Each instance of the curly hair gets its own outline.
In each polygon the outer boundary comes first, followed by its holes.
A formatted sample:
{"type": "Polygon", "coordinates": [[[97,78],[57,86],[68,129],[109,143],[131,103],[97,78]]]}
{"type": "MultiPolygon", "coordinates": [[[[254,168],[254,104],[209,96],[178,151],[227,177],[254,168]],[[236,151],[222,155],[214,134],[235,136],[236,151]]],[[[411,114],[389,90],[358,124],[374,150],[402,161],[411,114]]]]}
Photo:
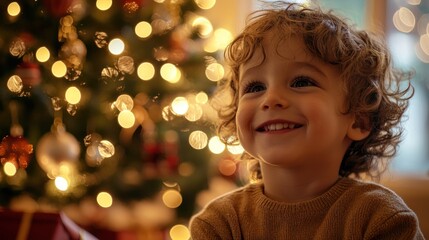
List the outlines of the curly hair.
{"type": "MultiPolygon", "coordinates": [[[[221,94],[224,101],[226,94],[230,94],[231,101],[217,107],[219,122],[217,126],[217,134],[228,145],[238,144],[237,131],[235,120],[238,103],[239,68],[251,58],[255,50],[262,47],[262,41],[269,31],[274,31],[282,39],[292,36],[301,37],[308,51],[315,56],[326,62],[339,67],[346,97],[346,110],[343,114],[354,114],[360,127],[370,131],[369,136],[362,140],[352,142],[342,160],[339,172],[339,176],[348,177],[352,175],[359,177],[364,174],[377,178],[385,169],[389,160],[395,155],[402,136],[403,130],[401,123],[403,115],[408,106],[408,101],[414,93],[414,89],[411,83],[412,72],[402,71],[393,67],[390,54],[386,44],[380,36],[358,29],[353,25],[336,15],[331,11],[325,11],[318,7],[312,8],[294,3],[278,3],[272,8],[254,12],[244,30],[230,43],[225,52],[225,58],[230,70],[230,76],[219,84],[217,94],[221,94]]],[[[240,159],[250,160],[250,178],[257,181],[262,179],[258,160],[244,152],[240,159]]]]}

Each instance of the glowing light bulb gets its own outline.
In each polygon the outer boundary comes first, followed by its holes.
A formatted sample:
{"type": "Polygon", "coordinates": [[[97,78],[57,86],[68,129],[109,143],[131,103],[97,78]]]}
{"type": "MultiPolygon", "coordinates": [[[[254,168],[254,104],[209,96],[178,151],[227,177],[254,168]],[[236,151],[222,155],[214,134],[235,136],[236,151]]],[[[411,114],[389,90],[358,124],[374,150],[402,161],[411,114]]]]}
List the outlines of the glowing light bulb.
{"type": "Polygon", "coordinates": [[[180,206],[182,202],[182,195],[177,190],[172,189],[165,191],[163,194],[162,199],[165,205],[170,208],[176,208],[180,206]]]}
{"type": "Polygon", "coordinates": [[[6,162],[3,167],[3,170],[6,175],[12,177],[10,176],[14,176],[16,174],[17,170],[16,166],[12,163],[10,162],[6,162]]]}
{"type": "Polygon", "coordinates": [[[113,39],[109,42],[108,47],[109,50],[112,54],[117,55],[121,54],[124,50],[125,49],[125,45],[123,41],[121,39],[117,38],[113,39]]]}
{"type": "Polygon", "coordinates": [[[154,76],[155,72],[155,69],[153,65],[149,62],[144,62],[139,65],[137,70],[137,74],[139,78],[145,81],[151,80],[154,76]]]}
{"type": "Polygon", "coordinates": [[[104,11],[105,11],[111,8],[112,4],[112,0],[97,0],[96,2],[96,6],[99,10],[104,11]]]}
{"type": "Polygon", "coordinates": [[[152,27],[150,23],[143,21],[141,22],[139,22],[135,27],[135,32],[138,37],[142,38],[146,38],[150,36],[152,32],[152,27]]]}
{"type": "Polygon", "coordinates": [[[65,63],[63,61],[59,60],[55,62],[54,62],[51,68],[51,71],[54,76],[58,78],[64,77],[66,75],[67,71],[67,67],[65,63]]]}
{"type": "Polygon", "coordinates": [[[80,102],[81,98],[81,94],[80,90],[76,87],[72,86],[73,87],[69,87],[66,91],[65,96],[66,101],[70,103],[70,104],[74,104],[74,105],[80,102]]]}
{"type": "Polygon", "coordinates": [[[135,123],[135,115],[129,110],[124,110],[120,112],[118,116],[118,121],[119,125],[123,128],[131,128],[135,123]]]}
{"type": "Polygon", "coordinates": [[[171,228],[169,233],[172,240],[189,240],[191,237],[189,229],[184,225],[179,224],[177,225],[176,225],[171,228]]]}
{"type": "Polygon", "coordinates": [[[113,199],[111,195],[107,192],[101,192],[97,195],[96,200],[99,205],[100,206],[104,208],[108,208],[112,206],[113,202],[113,199]]]}
{"type": "Polygon", "coordinates": [[[21,10],[21,9],[20,5],[16,2],[12,2],[8,5],[7,10],[7,11],[10,16],[14,17],[20,14],[21,10]]]}
{"type": "Polygon", "coordinates": [[[186,98],[182,97],[176,97],[172,102],[171,107],[173,112],[178,115],[185,115],[189,108],[189,104],[186,98]]]}
{"type": "Polygon", "coordinates": [[[54,183],[56,188],[61,191],[66,191],[69,187],[69,182],[63,177],[59,176],[55,178],[54,183]]]}
{"type": "Polygon", "coordinates": [[[36,52],[36,59],[40,62],[47,62],[49,60],[50,56],[50,52],[47,47],[43,47],[45,46],[38,48],[38,50],[36,52]]]}

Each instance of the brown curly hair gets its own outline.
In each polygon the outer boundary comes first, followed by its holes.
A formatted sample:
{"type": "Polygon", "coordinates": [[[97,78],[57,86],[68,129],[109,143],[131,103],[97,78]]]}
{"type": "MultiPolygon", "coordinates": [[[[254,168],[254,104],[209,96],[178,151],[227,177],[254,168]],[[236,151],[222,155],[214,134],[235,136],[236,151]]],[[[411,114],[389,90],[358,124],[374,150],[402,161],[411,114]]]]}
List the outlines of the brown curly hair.
{"type": "MultiPolygon", "coordinates": [[[[231,43],[225,51],[225,58],[230,70],[230,76],[219,84],[217,94],[222,95],[222,102],[225,98],[225,94],[230,94],[231,102],[216,107],[220,121],[217,126],[217,133],[224,142],[231,145],[239,143],[236,133],[237,129],[235,121],[238,102],[238,87],[240,66],[250,59],[257,48],[261,48],[263,39],[269,31],[275,31],[280,40],[292,35],[301,37],[307,49],[310,53],[328,63],[338,66],[341,72],[346,96],[346,114],[354,114],[361,127],[371,131],[369,136],[362,140],[353,142],[348,149],[342,161],[339,172],[340,176],[347,177],[353,175],[358,177],[364,173],[377,178],[385,168],[389,159],[395,155],[402,135],[401,119],[408,105],[408,101],[415,92],[410,81],[412,73],[393,68],[390,54],[385,42],[380,37],[365,31],[359,30],[345,19],[341,19],[331,11],[325,11],[318,7],[312,8],[293,3],[277,2],[273,8],[254,12],[245,28],[231,43]]],[[[251,160],[250,175],[251,180],[262,180],[259,163],[248,154],[244,153],[242,159],[251,160]]]]}

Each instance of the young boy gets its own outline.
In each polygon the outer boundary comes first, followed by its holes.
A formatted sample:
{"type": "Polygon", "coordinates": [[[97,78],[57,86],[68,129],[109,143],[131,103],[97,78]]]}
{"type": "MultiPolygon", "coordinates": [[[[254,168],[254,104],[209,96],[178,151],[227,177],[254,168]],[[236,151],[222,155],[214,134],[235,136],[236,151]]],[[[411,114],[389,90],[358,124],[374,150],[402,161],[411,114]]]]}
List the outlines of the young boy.
{"type": "Polygon", "coordinates": [[[424,239],[416,216],[396,194],[380,185],[357,180],[363,174],[381,174],[380,163],[395,154],[401,135],[400,120],[413,93],[409,75],[400,73],[392,68],[389,52],[382,41],[364,31],[357,30],[330,12],[308,8],[295,4],[289,4],[281,8],[262,11],[227,48],[226,56],[233,75],[223,86],[223,91],[232,94],[232,103],[219,110],[220,124],[217,132],[229,144],[240,143],[246,151],[242,157],[254,162],[251,171],[252,183],[216,199],[210,203],[198,214],[192,218],[190,225],[191,235],[194,240],[225,239],[424,239]],[[236,142],[227,141],[236,138],[236,142]]]}

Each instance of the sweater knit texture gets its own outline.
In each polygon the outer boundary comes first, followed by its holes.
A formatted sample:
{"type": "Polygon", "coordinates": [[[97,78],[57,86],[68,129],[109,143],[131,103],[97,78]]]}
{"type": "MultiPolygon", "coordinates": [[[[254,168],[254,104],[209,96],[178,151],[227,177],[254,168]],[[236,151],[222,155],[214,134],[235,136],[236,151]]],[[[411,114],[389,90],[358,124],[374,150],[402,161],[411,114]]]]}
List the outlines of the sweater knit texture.
{"type": "Polygon", "coordinates": [[[265,196],[262,184],[250,184],[218,198],[209,203],[205,208],[191,219],[190,226],[192,240],[209,240],[213,239],[226,240],[232,239],[236,240],[289,239],[369,239],[424,239],[419,227],[418,219],[414,212],[410,210],[401,198],[390,190],[376,183],[370,183],[348,178],[340,178],[331,188],[321,195],[311,200],[292,204],[275,201],[265,196]]]}

